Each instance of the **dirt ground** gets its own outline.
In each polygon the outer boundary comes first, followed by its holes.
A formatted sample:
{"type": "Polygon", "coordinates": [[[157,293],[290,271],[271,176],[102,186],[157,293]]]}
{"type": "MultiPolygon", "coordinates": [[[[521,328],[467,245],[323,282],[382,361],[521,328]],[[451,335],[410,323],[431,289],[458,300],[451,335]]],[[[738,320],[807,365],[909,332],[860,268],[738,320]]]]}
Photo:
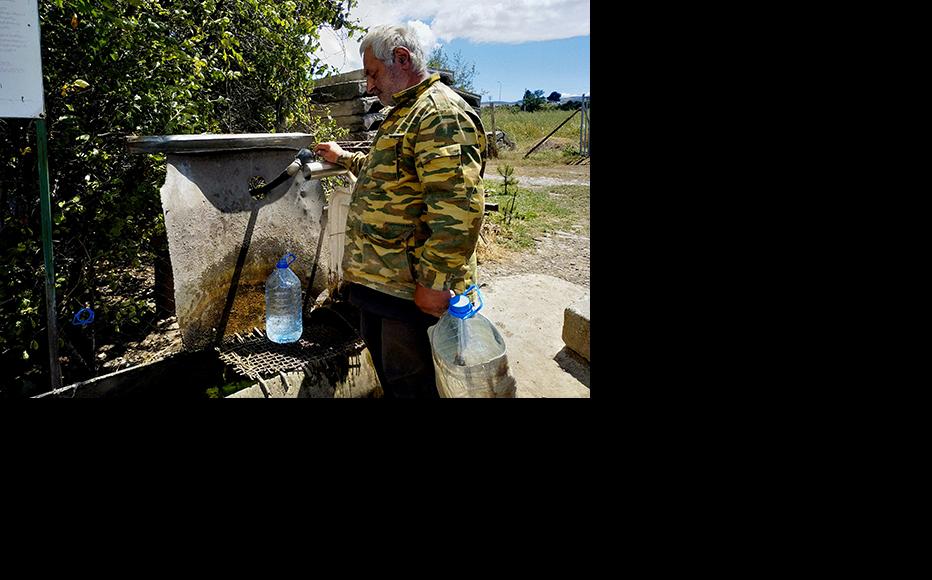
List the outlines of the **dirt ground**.
{"type": "MultiPolygon", "coordinates": [[[[496,248],[481,254],[486,258],[479,263],[479,283],[498,277],[519,274],[547,274],[588,288],[590,284],[590,256],[589,219],[587,214],[585,219],[572,226],[569,231],[558,231],[535,239],[536,247],[527,251],[519,252],[496,248]]],[[[550,186],[589,184],[590,165],[551,164],[547,165],[515,165],[515,175],[522,186],[545,189],[550,186]]],[[[496,175],[496,163],[493,159],[487,166],[485,177],[496,175]]]]}

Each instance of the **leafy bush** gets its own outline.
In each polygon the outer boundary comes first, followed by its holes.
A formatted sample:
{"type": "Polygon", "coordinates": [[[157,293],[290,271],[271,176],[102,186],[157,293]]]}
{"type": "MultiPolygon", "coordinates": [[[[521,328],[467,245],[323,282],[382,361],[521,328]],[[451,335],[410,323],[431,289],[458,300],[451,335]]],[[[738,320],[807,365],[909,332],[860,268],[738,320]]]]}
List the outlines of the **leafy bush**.
{"type": "MultiPolygon", "coordinates": [[[[165,174],[164,157],[128,154],[124,141],[130,135],[305,131],[329,139],[334,127],[311,122],[309,98],[315,77],[330,72],[314,55],[321,25],[347,26],[350,35],[361,29],[347,22],[342,3],[325,0],[123,0],[50,0],[39,2],[53,225],[57,304],[62,354],[77,353],[78,331],[68,323],[73,312],[88,304],[95,306],[97,332],[120,332],[155,316],[153,305],[126,271],[150,263],[165,238],[159,193],[165,174]]],[[[0,396],[17,396],[47,386],[48,358],[46,344],[44,283],[34,122],[5,118],[0,121],[0,245],[5,271],[0,280],[0,361],[4,370],[0,385],[0,396]]]]}

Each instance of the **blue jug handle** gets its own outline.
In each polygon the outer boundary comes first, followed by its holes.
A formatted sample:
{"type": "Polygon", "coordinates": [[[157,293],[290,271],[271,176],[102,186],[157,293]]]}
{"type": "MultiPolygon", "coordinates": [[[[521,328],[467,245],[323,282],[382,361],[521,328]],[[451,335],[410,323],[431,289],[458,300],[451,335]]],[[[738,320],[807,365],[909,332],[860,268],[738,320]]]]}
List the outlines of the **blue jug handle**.
{"type": "Polygon", "coordinates": [[[288,251],[278,262],[276,267],[282,267],[278,265],[284,262],[285,264],[285,268],[289,267],[296,259],[296,255],[288,251]],[[291,257],[290,262],[288,259],[289,255],[291,257]]]}
{"type": "Polygon", "coordinates": [[[464,318],[470,318],[480,311],[484,305],[483,302],[481,293],[478,288],[477,284],[473,284],[464,291],[462,295],[469,295],[473,290],[478,298],[479,303],[478,307],[472,305],[472,301],[470,300],[471,305],[471,309],[469,314],[464,318]]]}

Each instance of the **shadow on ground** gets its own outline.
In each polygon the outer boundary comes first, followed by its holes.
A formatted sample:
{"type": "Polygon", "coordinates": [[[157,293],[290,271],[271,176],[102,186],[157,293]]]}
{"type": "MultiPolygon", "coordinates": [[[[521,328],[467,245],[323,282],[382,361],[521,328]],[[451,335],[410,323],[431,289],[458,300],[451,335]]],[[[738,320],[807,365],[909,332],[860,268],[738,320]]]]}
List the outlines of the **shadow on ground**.
{"type": "Polygon", "coordinates": [[[590,374],[589,361],[567,347],[564,347],[555,355],[553,360],[565,371],[570,374],[588,388],[590,388],[590,374]]]}

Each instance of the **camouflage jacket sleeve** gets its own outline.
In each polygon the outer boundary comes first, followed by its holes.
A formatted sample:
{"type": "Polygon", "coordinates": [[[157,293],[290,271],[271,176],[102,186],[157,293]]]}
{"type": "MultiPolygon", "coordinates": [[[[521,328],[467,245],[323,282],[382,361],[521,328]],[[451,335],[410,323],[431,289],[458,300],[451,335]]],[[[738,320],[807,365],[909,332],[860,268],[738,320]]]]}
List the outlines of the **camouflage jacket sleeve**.
{"type": "Polygon", "coordinates": [[[337,159],[336,163],[352,172],[357,177],[361,174],[361,170],[366,158],[366,155],[360,152],[351,153],[349,152],[345,152],[337,159]]]}
{"type": "Polygon", "coordinates": [[[481,177],[482,169],[481,144],[476,125],[468,115],[457,107],[441,107],[424,116],[420,123],[415,147],[416,167],[419,180],[422,184],[425,208],[422,218],[429,228],[431,234],[424,244],[417,267],[417,280],[420,285],[436,290],[449,289],[455,281],[466,277],[471,265],[475,267],[475,252],[484,210],[484,194],[481,177]]]}

